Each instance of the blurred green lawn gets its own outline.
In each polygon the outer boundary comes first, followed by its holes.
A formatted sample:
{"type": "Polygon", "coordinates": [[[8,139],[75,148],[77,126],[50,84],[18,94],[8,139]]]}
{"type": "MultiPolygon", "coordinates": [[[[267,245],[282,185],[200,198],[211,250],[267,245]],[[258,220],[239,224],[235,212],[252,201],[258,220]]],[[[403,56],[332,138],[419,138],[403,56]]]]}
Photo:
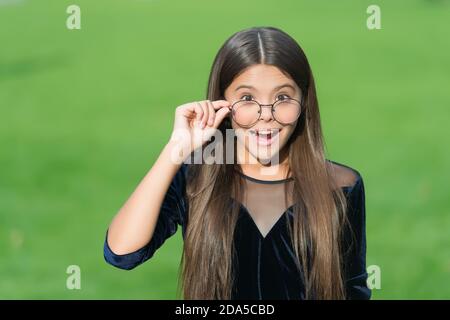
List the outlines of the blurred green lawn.
{"type": "Polygon", "coordinates": [[[269,25],[281,28],[297,39],[307,54],[315,74],[328,157],[358,169],[364,178],[366,190],[368,265],[379,265],[382,273],[381,289],[373,291],[373,299],[450,299],[450,201],[447,184],[450,179],[449,118],[450,58],[450,3],[446,1],[289,1],[143,1],[56,1],[0,0],[0,299],[104,299],[174,299],[181,251],[181,231],[167,241],[151,260],[132,271],[122,271],[103,261],[103,243],[107,226],[117,211],[153,163],[169,136],[175,107],[186,102],[204,99],[210,66],[219,47],[233,33],[247,27],[269,25]],[[82,30],[69,30],[65,28],[67,6],[74,3],[81,7],[82,30]],[[366,29],[366,8],[370,3],[381,6],[382,30],[366,29]],[[81,290],[66,290],[66,268],[73,263],[81,268],[81,290]]]}

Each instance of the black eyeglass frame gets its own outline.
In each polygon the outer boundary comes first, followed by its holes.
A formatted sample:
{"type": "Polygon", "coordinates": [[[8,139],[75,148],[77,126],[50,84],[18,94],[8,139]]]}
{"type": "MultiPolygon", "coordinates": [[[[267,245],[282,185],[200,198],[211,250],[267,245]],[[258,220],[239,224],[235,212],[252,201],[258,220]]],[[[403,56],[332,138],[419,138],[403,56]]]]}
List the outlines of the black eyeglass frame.
{"type": "Polygon", "coordinates": [[[262,114],[262,107],[271,107],[271,111],[272,117],[275,121],[282,125],[288,125],[298,120],[303,111],[303,96],[300,102],[298,99],[288,97],[282,100],[278,99],[273,103],[271,104],[262,104],[255,100],[245,100],[241,99],[237,101],[236,101],[228,108],[232,111],[231,112],[233,119],[238,125],[242,127],[247,128],[254,126],[260,119],[262,114]],[[235,112],[234,107],[237,103],[241,103],[239,102],[254,102],[258,104],[259,106],[259,115],[256,121],[251,124],[247,125],[242,125],[238,122],[236,121],[235,116],[235,112]],[[291,122],[287,123],[279,122],[281,121],[277,120],[274,114],[275,110],[275,104],[281,102],[288,101],[286,100],[291,100],[295,101],[299,104],[300,108],[300,112],[298,114],[297,118],[291,122]]]}

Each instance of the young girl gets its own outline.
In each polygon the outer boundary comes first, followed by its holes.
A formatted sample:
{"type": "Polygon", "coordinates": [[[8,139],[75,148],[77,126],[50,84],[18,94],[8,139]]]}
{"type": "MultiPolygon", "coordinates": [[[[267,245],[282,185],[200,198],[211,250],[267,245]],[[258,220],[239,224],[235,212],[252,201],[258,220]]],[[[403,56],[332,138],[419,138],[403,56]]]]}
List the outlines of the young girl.
{"type": "Polygon", "coordinates": [[[104,256],[107,262],[119,268],[130,270],[151,258],[155,252],[181,225],[184,242],[180,273],[184,299],[371,299],[371,290],[367,287],[365,217],[365,197],[363,179],[357,170],[325,158],[319,111],[313,76],[305,54],[293,38],[277,28],[262,27],[243,30],[231,36],[220,49],[214,61],[209,79],[207,100],[184,104],[176,108],[173,133],[155,163],[117,214],[108,228],[104,245],[104,256]],[[230,161],[189,164],[190,156],[210,145],[214,132],[222,134],[224,144],[232,144],[234,148],[222,148],[217,154],[230,161]],[[237,134],[231,138],[226,133],[231,130],[237,134]]]}

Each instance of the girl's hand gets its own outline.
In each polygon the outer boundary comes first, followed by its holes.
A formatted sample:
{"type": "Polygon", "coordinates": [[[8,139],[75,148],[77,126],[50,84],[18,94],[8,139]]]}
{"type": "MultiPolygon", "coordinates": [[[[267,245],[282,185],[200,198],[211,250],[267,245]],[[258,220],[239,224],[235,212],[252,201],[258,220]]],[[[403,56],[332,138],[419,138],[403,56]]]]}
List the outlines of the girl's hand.
{"type": "Polygon", "coordinates": [[[218,100],[214,101],[206,100],[183,104],[177,107],[175,113],[175,118],[173,130],[170,141],[176,141],[180,144],[179,147],[186,151],[191,152],[201,146],[213,136],[216,130],[222,121],[230,112],[230,103],[225,100],[218,100]]]}

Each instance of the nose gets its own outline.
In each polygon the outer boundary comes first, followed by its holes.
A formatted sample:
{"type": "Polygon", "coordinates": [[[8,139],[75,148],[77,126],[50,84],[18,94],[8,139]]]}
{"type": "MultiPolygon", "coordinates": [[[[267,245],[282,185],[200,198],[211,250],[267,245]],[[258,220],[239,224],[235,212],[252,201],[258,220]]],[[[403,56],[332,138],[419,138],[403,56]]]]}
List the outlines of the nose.
{"type": "Polygon", "coordinates": [[[261,105],[261,115],[260,119],[267,122],[275,119],[273,119],[271,108],[272,110],[272,105],[261,105]]]}

